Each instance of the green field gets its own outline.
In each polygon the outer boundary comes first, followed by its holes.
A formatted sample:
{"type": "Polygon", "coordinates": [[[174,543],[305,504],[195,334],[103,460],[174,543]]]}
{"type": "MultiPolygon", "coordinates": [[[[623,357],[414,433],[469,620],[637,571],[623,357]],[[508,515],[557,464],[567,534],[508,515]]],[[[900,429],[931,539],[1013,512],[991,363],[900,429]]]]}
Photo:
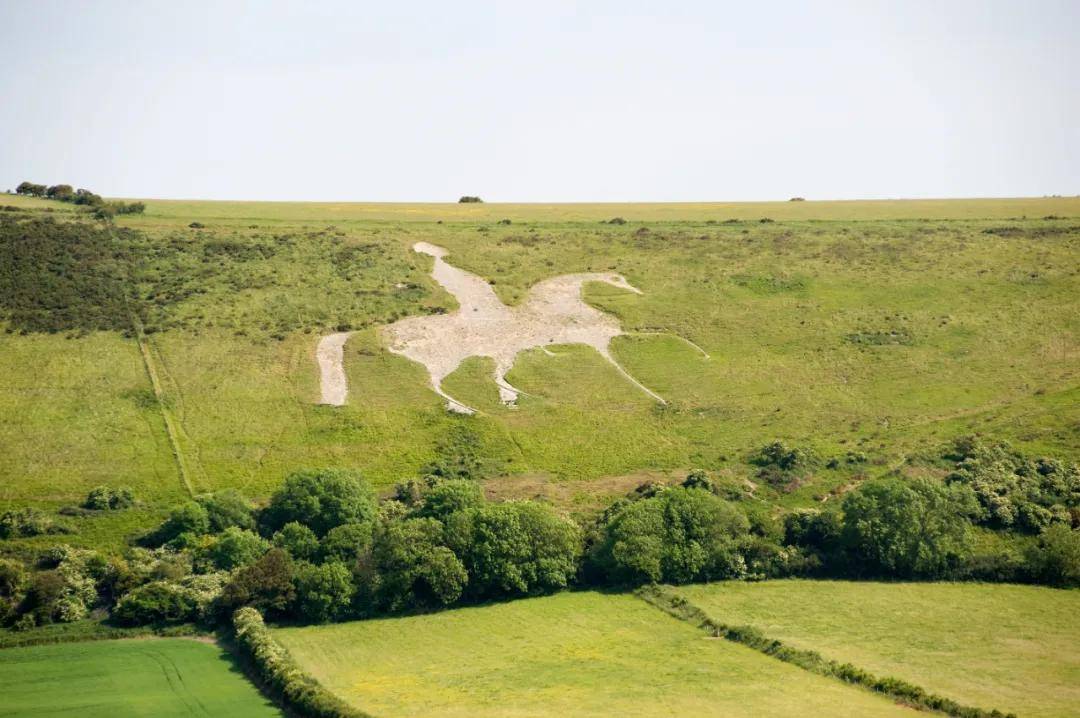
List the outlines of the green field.
{"type": "Polygon", "coordinates": [[[339,696],[378,716],[714,715],[719,716],[788,716],[793,715],[866,716],[911,715],[912,711],[869,692],[814,675],[733,644],[712,638],[631,596],[581,592],[406,618],[373,620],[323,627],[279,629],[274,633],[306,670],[339,696]]]}
{"type": "Polygon", "coordinates": [[[972,584],[925,584],[778,580],[754,584],[733,582],[682,587],[675,589],[715,620],[730,625],[752,625],[770,637],[800,648],[814,650],[831,659],[854,664],[873,673],[901,678],[964,704],[1015,712],[1019,715],[1045,718],[1073,716],[1080,701],[1080,622],[1080,592],[1028,586],[972,584]]]}
{"type": "Polygon", "coordinates": [[[239,671],[227,654],[215,646],[194,640],[173,639],[97,641],[0,650],[0,716],[48,716],[77,715],[87,718],[121,718],[140,716],[210,716],[265,717],[282,715],[239,671]]]}
{"type": "MultiPolygon", "coordinates": [[[[976,431],[1013,442],[1027,451],[1074,458],[1080,450],[1080,222],[1080,199],[1043,199],[636,205],[394,205],[149,201],[146,214],[117,221],[144,234],[148,255],[131,291],[146,302],[150,349],[195,491],[237,486],[254,496],[268,496],[288,471],[307,466],[355,467],[382,488],[412,475],[465,439],[484,461],[488,477],[537,484],[621,485],[619,477],[702,468],[738,482],[753,475],[744,458],[757,446],[777,438],[816,448],[826,456],[857,449],[871,460],[858,471],[877,475],[962,433],[976,431]],[[522,354],[508,379],[528,393],[513,410],[500,405],[481,361],[468,362],[445,382],[459,397],[484,409],[476,418],[451,417],[426,385],[423,368],[386,351],[377,328],[400,317],[452,309],[454,301],[427,276],[431,260],[408,249],[418,239],[446,246],[456,265],[489,279],[504,302],[515,304],[541,279],[568,272],[618,270],[645,293],[637,297],[603,284],[586,287],[587,300],[641,334],[615,339],[614,353],[631,372],[670,401],[661,408],[625,381],[593,351],[571,346],[522,354]],[[345,349],[351,402],[342,408],[317,407],[318,379],[313,353],[319,335],[344,324],[358,330],[345,349]],[[676,333],[706,348],[709,361],[676,339],[651,332],[676,333]],[[628,218],[625,225],[600,224],[614,215],[628,218]]],[[[131,485],[147,508],[145,526],[185,492],[135,340],[75,326],[56,334],[0,334],[0,508],[31,503],[51,510],[70,505],[99,483],[131,485]]],[[[759,486],[758,497],[790,506],[827,497],[852,479],[851,469],[821,470],[782,492],[759,486]]],[[[140,520],[115,516],[73,520],[76,544],[121,543],[140,520]]],[[[55,209],[54,217],[72,217],[69,205],[7,196],[0,204],[55,209]]]]}

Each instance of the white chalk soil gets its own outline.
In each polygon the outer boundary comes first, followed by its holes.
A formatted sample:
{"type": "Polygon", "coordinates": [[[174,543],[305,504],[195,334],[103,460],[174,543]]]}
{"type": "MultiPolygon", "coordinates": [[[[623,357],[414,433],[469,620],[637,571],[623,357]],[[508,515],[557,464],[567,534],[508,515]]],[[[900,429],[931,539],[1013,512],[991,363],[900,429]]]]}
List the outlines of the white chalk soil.
{"type": "MultiPolygon", "coordinates": [[[[384,328],[384,336],[390,350],[424,365],[428,371],[432,389],[445,399],[448,410],[471,414],[475,410],[446,393],[441,384],[468,357],[491,357],[495,364],[493,377],[503,402],[512,406],[521,392],[505,380],[520,351],[557,344],[583,344],[593,347],[630,382],[660,403],[665,400],[626,372],[613,357],[609,348],[611,339],[624,333],[616,319],[586,304],[580,294],[585,282],[603,282],[639,294],[621,275],[610,273],[587,273],[563,275],[540,282],[531,288],[525,302],[519,307],[510,307],[502,303],[486,281],[445,261],[447,249],[419,241],[412,249],[434,257],[433,278],[458,300],[459,308],[450,314],[404,318],[384,328]]],[[[343,348],[349,333],[335,333],[322,338],[317,350],[321,379],[323,404],[344,405],[347,395],[347,384],[343,364],[343,348]]]]}

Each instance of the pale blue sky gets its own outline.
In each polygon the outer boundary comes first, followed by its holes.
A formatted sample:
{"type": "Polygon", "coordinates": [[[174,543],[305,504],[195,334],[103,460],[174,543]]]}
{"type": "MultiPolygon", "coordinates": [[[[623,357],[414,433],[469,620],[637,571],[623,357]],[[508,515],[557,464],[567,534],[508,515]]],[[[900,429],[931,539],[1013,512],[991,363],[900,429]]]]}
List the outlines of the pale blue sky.
{"type": "Polygon", "coordinates": [[[1080,194],[1080,2],[679,2],[273,2],[72,2],[0,0],[0,190],[26,179],[47,183],[69,182],[110,196],[385,201],[450,201],[474,193],[490,201],[754,200],[759,199],[1080,194]]]}

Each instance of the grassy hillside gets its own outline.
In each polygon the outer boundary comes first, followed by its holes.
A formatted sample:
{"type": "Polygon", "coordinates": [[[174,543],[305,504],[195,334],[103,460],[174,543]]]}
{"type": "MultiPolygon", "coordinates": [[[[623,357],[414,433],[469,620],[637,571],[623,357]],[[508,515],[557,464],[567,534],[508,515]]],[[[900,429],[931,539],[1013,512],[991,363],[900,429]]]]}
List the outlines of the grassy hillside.
{"type": "MultiPolygon", "coordinates": [[[[776,438],[815,448],[824,456],[865,453],[868,463],[816,471],[791,486],[756,488],[762,499],[796,506],[824,499],[861,476],[878,474],[961,433],[977,431],[1013,441],[1026,450],[1075,459],[1080,451],[1080,199],[1051,199],[693,205],[383,205],[149,201],[146,215],[119,218],[121,248],[99,286],[69,288],[48,265],[17,264],[19,282],[0,303],[9,330],[0,339],[0,508],[33,502],[51,510],[77,502],[97,483],[132,485],[151,517],[184,493],[161,413],[170,412],[194,491],[233,486],[263,497],[295,468],[324,465],[357,468],[386,488],[464,445],[483,461],[488,477],[508,476],[523,484],[620,484],[619,477],[702,468],[735,481],[755,478],[745,459],[753,449],[776,438]],[[418,239],[446,246],[452,262],[489,280],[503,301],[516,305],[540,279],[568,272],[618,270],[645,292],[639,297],[602,284],[586,287],[587,301],[617,316],[636,335],[615,339],[614,354],[636,376],[670,401],[659,407],[590,350],[571,346],[522,354],[508,379],[529,394],[513,409],[500,406],[482,360],[469,361],[445,382],[457,396],[484,409],[476,418],[449,416],[427,384],[421,367],[387,352],[377,328],[404,316],[447,311],[455,302],[427,275],[431,260],[408,249],[418,239]],[[318,407],[317,337],[339,328],[357,330],[346,348],[349,406],[318,407]],[[80,290],[111,298],[119,285],[131,294],[128,309],[140,317],[164,394],[155,398],[137,343],[124,332],[120,304],[102,299],[89,312],[67,308],[80,290]],[[671,334],[691,339],[712,355],[708,361],[671,334]],[[626,225],[600,224],[614,215],[629,219],[626,225]]],[[[72,542],[95,543],[130,532],[135,517],[71,518],[79,530],[72,542]]],[[[64,276],[94,277],[101,248],[85,252],[76,239],[64,276]]],[[[7,197],[0,203],[57,210],[48,216],[71,219],[70,205],[7,197]]],[[[27,259],[11,248],[1,263],[27,259]]]]}
{"type": "Polygon", "coordinates": [[[756,584],[730,583],[680,587],[677,591],[716,620],[731,625],[752,625],[768,636],[796,647],[818,651],[827,658],[852,663],[875,674],[899,677],[965,704],[997,708],[1022,715],[1046,718],[1074,715],[1080,700],[1080,658],[1076,651],[1080,636],[1076,617],[1080,611],[1080,592],[1025,586],[969,584],[897,584],[779,580],[756,584]]]}
{"type": "Polygon", "coordinates": [[[217,647],[192,640],[164,639],[108,641],[8,649],[0,652],[0,716],[78,715],[87,718],[117,718],[121,716],[228,716],[259,718],[283,715],[248,682],[229,658],[217,647]]]}
{"type": "Polygon", "coordinates": [[[871,693],[822,678],[724,641],[710,640],[694,628],[664,614],[631,596],[574,593],[415,617],[366,621],[322,627],[280,629],[274,633],[308,672],[341,697],[374,714],[385,716],[450,716],[663,715],[772,716],[805,715],[856,716],[908,715],[913,713],[871,693]]]}

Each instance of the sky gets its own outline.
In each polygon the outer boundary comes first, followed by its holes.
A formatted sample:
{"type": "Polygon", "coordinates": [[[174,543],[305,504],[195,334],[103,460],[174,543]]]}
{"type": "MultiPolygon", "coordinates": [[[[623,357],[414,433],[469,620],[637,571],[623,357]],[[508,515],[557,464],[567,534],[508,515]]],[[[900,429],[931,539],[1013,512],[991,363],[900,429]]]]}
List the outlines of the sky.
{"type": "Polygon", "coordinates": [[[77,2],[0,0],[0,191],[24,181],[73,184],[112,197],[357,201],[454,201],[465,193],[493,201],[700,201],[1064,195],[1080,194],[1080,1],[740,2],[579,2],[330,2],[77,2]]]}

